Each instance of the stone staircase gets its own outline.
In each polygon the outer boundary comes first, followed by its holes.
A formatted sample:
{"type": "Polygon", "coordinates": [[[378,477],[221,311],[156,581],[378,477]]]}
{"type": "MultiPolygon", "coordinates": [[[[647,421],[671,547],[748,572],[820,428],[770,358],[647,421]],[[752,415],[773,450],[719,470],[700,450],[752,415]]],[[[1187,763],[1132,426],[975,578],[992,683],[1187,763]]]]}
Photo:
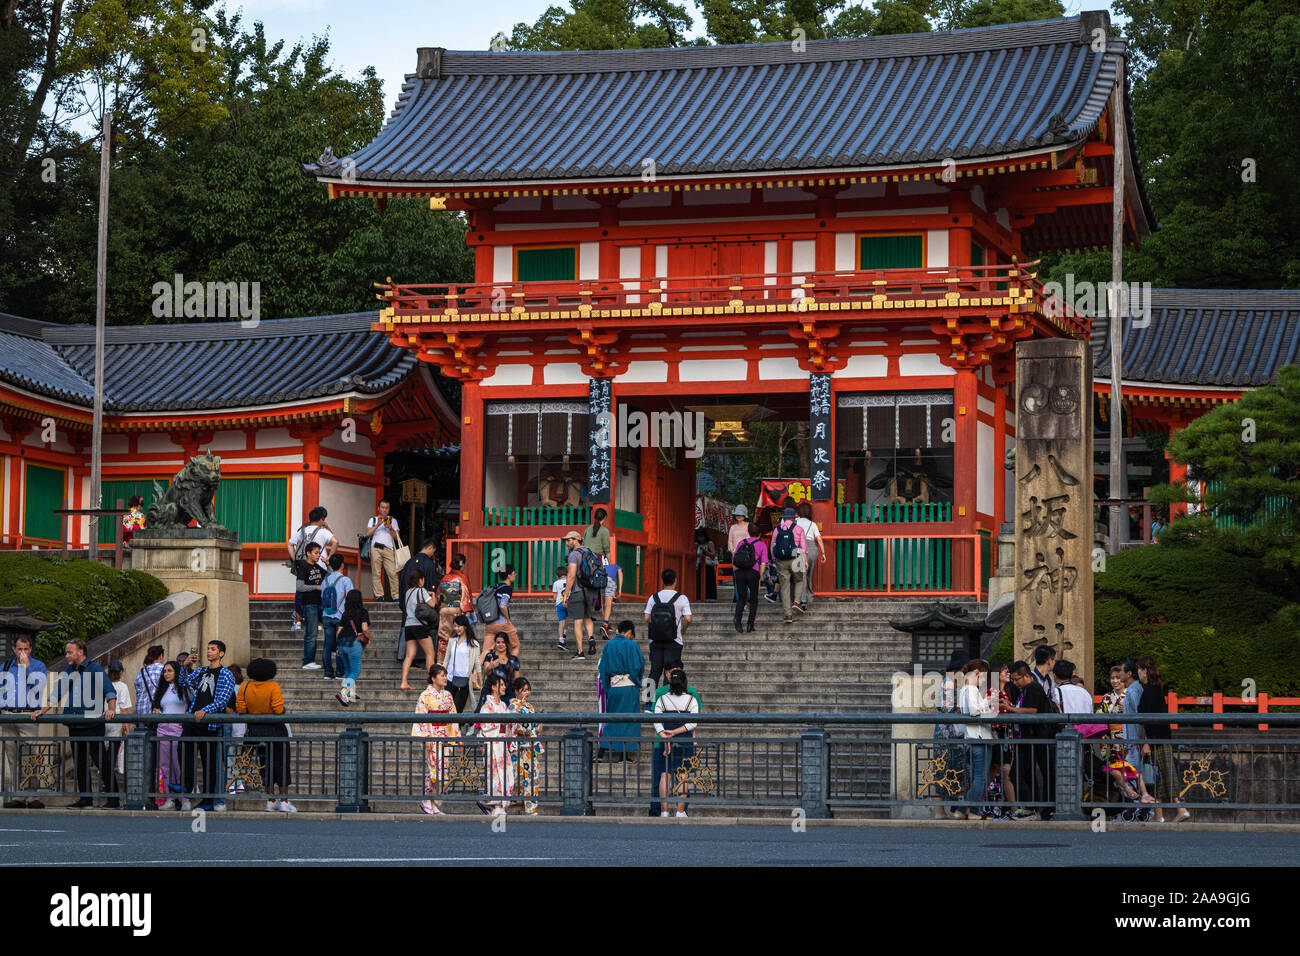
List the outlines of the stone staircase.
{"type": "MultiPolygon", "coordinates": [[[[779,606],[760,600],[755,633],[737,634],[731,621],[732,607],[723,591],[723,601],[693,604],[693,621],[685,636],[683,662],[691,684],[699,691],[707,712],[839,713],[889,712],[892,673],[910,666],[910,639],[889,626],[888,619],[911,615],[924,602],[821,598],[787,626],[779,606]]],[[[334,698],[341,681],[323,679],[323,671],[301,670],[302,630],[292,630],[290,602],[255,602],[250,613],[253,655],[275,659],[287,710],[291,713],[336,713],[352,717],[369,712],[411,712],[428,678],[413,667],[410,691],[400,691],[400,665],[395,658],[400,615],[396,605],[367,603],[374,639],[365,653],[357,690],[359,702],[345,708],[334,698]]],[[[520,668],[533,687],[532,702],[540,714],[596,712],[596,675],[601,639],[584,661],[571,661],[574,645],[571,627],[565,652],[557,648],[553,603],[547,599],[516,599],[510,610],[521,639],[520,668]]],[[[703,727],[697,737],[794,741],[776,750],[737,744],[729,753],[729,776],[767,775],[767,793],[773,793],[772,776],[779,776],[795,800],[797,780],[789,768],[773,768],[773,761],[792,764],[802,726],[703,727]]],[[[300,727],[295,764],[295,792],[307,772],[313,793],[333,791],[333,746],[306,740],[342,730],[344,723],[300,727]]],[[[399,757],[395,741],[371,749],[372,787],[390,792],[418,792],[409,747],[399,757]]],[[[888,753],[882,746],[841,772],[855,775],[854,789],[888,790],[888,753]]],[[[649,787],[649,760],[633,764],[597,764],[597,792],[605,781],[617,790],[622,774],[641,774],[643,787],[649,787]]],[[[616,605],[612,619],[633,618],[648,665],[642,602],[630,601],[616,605]]],[[[884,739],[885,728],[859,727],[844,732],[855,739],[884,739]]],[[[377,736],[407,736],[406,725],[372,726],[366,731],[377,736]]],[[[415,811],[415,805],[395,803],[386,809],[415,811]]],[[[558,789],[558,759],[550,783],[558,789]]],[[[317,662],[321,662],[323,635],[318,637],[317,662]]],[[[329,809],[328,804],[306,806],[302,809],[329,809]]],[[[554,727],[543,733],[557,734],[568,728],[554,727]]]]}

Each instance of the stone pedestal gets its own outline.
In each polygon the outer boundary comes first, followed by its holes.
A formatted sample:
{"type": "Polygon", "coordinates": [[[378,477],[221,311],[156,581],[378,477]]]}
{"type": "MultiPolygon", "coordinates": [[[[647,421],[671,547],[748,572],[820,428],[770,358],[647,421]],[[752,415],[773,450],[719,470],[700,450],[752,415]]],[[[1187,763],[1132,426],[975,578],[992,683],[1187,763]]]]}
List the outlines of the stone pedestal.
{"type": "Polygon", "coordinates": [[[1023,342],[1017,346],[1015,629],[1015,656],[1028,660],[1038,645],[1055,647],[1058,659],[1072,660],[1089,690],[1093,690],[1093,522],[1092,361],[1087,341],[1054,339],[1023,342]]]}
{"type": "Polygon", "coordinates": [[[226,644],[225,663],[246,665],[250,658],[249,598],[247,584],[239,572],[240,544],[234,536],[215,536],[208,529],[193,528],[180,532],[168,532],[166,536],[153,536],[143,532],[137,533],[131,543],[131,567],[152,575],[162,581],[171,593],[186,591],[197,592],[207,598],[202,618],[202,643],[218,638],[226,644]]]}
{"type": "Polygon", "coordinates": [[[1015,522],[1006,522],[1001,525],[996,541],[996,564],[988,585],[988,606],[991,611],[1005,594],[1013,594],[1015,590],[1015,522]]]}

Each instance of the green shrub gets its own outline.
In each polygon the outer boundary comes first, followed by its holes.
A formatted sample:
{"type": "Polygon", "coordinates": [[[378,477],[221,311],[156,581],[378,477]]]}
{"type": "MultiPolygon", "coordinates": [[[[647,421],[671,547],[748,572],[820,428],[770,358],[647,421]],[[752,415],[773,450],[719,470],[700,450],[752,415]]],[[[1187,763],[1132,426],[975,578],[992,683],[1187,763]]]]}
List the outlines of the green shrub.
{"type": "Polygon", "coordinates": [[[154,577],[137,571],[113,569],[97,562],[28,553],[0,552],[0,606],[22,605],[36,618],[57,623],[59,628],[39,635],[35,652],[38,658],[47,662],[61,656],[66,642],[77,637],[88,641],[106,632],[122,621],[166,597],[167,588],[154,577]]]}
{"type": "MultiPolygon", "coordinates": [[[[1161,540],[1157,545],[1133,549],[1107,558],[1106,571],[1096,575],[1094,614],[1096,692],[1109,690],[1107,679],[1110,665],[1148,654],[1156,658],[1168,686],[1182,696],[1206,696],[1218,690],[1229,696],[1240,696],[1245,680],[1253,680],[1258,691],[1279,697],[1300,695],[1300,608],[1288,578],[1277,573],[1241,536],[1212,534],[1161,540]]],[[[990,654],[995,659],[1014,660],[1014,622],[1008,624],[990,654]]]]}

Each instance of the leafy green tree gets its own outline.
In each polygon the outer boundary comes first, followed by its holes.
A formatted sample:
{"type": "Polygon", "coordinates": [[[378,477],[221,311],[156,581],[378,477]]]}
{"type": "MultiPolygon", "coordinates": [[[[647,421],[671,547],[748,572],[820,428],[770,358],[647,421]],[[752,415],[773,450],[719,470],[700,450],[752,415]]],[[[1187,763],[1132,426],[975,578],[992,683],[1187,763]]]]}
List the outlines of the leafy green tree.
{"type": "MultiPolygon", "coordinates": [[[[1189,478],[1207,482],[1201,502],[1211,516],[1229,519],[1243,529],[1236,547],[1259,554],[1270,568],[1300,573],[1300,367],[1288,366],[1279,370],[1277,385],[1252,389],[1237,401],[1217,407],[1172,436],[1166,447],[1171,458],[1189,466],[1189,478]]],[[[1189,518],[1174,522],[1168,533],[1186,536],[1206,535],[1212,527],[1208,518],[1189,518]]],[[[1162,503],[1197,500],[1185,486],[1162,485],[1152,491],[1151,498],[1162,503]]],[[[1300,590],[1300,576],[1295,583],[1300,590]]]]}

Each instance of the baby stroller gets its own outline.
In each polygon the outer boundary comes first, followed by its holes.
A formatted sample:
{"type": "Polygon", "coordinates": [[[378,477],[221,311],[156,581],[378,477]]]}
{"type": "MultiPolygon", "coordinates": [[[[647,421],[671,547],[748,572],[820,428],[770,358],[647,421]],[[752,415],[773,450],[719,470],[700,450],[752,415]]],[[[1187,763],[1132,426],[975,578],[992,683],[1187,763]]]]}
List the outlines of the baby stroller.
{"type": "Polygon", "coordinates": [[[980,808],[981,815],[994,819],[1010,819],[1011,813],[1006,809],[1005,796],[1002,786],[1001,772],[999,771],[992,776],[985,789],[986,804],[980,808]]]}
{"type": "MultiPolygon", "coordinates": [[[[1138,770],[1122,756],[1116,756],[1106,766],[1107,775],[1118,774],[1122,780],[1121,799],[1130,800],[1132,805],[1120,811],[1114,818],[1119,821],[1130,822],[1147,822],[1154,817],[1154,798],[1140,793],[1139,782],[1144,782],[1138,770]]],[[[1154,765],[1147,765],[1146,769],[1151,776],[1150,784],[1154,784],[1158,777],[1154,765]]]]}

